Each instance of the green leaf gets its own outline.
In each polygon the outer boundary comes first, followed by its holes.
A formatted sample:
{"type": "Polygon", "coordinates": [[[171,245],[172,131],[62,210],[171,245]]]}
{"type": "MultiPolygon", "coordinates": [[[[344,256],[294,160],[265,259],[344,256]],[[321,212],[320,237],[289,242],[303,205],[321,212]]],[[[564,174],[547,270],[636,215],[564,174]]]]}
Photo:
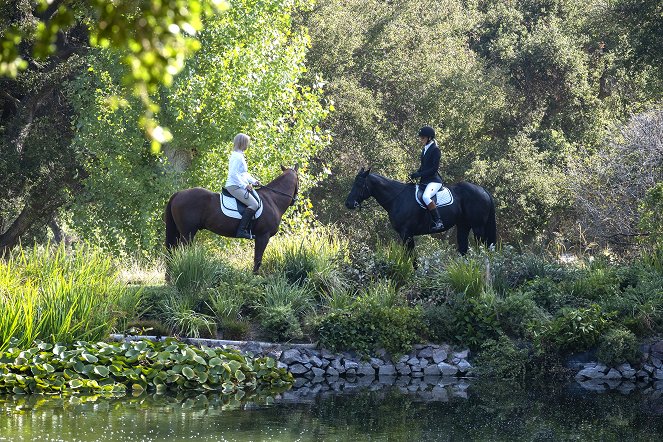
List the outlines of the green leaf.
{"type": "Polygon", "coordinates": [[[195,373],[193,369],[187,366],[185,366],[182,370],[182,375],[183,375],[189,380],[193,379],[196,377],[195,373]]]}

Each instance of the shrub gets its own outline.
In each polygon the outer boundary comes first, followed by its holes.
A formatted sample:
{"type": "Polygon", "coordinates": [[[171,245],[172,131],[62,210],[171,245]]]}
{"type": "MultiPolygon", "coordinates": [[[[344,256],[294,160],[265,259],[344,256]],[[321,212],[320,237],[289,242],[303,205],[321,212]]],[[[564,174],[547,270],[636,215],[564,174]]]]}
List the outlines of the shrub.
{"type": "Polygon", "coordinates": [[[196,338],[203,337],[211,338],[216,336],[216,331],[217,325],[213,318],[209,316],[195,311],[196,303],[194,298],[186,296],[183,297],[178,294],[170,296],[164,300],[160,306],[160,319],[176,333],[183,336],[196,338]]]}
{"type": "Polygon", "coordinates": [[[528,367],[530,363],[529,350],[524,346],[502,334],[497,340],[493,339],[489,339],[482,344],[475,363],[479,374],[496,379],[524,379],[528,371],[528,367]]]}
{"type": "Polygon", "coordinates": [[[451,262],[446,269],[444,279],[455,293],[464,293],[469,297],[477,297],[482,293],[485,288],[485,281],[482,266],[479,261],[472,259],[458,259],[451,262]]]}
{"type": "Polygon", "coordinates": [[[567,277],[569,272],[560,264],[548,257],[545,251],[541,251],[537,253],[527,251],[519,253],[511,246],[506,246],[492,256],[491,263],[491,269],[493,281],[493,289],[498,293],[502,294],[527,282],[535,279],[546,278],[556,282],[560,281],[567,277]]]}
{"type": "Polygon", "coordinates": [[[537,338],[539,344],[544,351],[558,351],[563,352],[585,351],[596,345],[599,337],[608,326],[611,315],[603,312],[599,305],[594,304],[588,308],[574,309],[568,309],[563,311],[562,315],[556,318],[545,326],[542,332],[537,338]]]}
{"type": "Polygon", "coordinates": [[[619,291],[619,282],[613,270],[609,268],[601,267],[588,269],[579,273],[574,281],[570,285],[570,291],[574,296],[589,300],[594,302],[598,302],[612,297],[619,291]]]}
{"type": "Polygon", "coordinates": [[[517,290],[524,295],[531,298],[537,305],[545,310],[550,314],[554,315],[561,309],[565,307],[575,307],[573,308],[586,307],[589,305],[588,301],[574,297],[566,288],[563,284],[556,282],[547,276],[543,278],[536,278],[525,283],[517,290]]]}
{"type": "Polygon", "coordinates": [[[598,360],[609,366],[615,366],[625,362],[635,363],[639,358],[639,348],[636,336],[631,331],[620,328],[609,330],[600,336],[597,353],[598,360]]]}
{"type": "Polygon", "coordinates": [[[218,275],[221,270],[221,265],[219,261],[210,254],[202,244],[195,242],[184,247],[178,247],[172,250],[166,260],[167,275],[168,275],[172,284],[181,292],[195,292],[200,291],[214,287],[218,279],[218,275]]]}
{"type": "Polygon", "coordinates": [[[427,326],[433,339],[439,342],[449,342],[466,345],[477,350],[487,339],[496,339],[500,333],[499,324],[496,317],[495,300],[493,294],[485,294],[477,298],[468,298],[460,293],[451,298],[448,304],[427,309],[425,315],[427,326]]]}
{"type": "Polygon", "coordinates": [[[361,295],[361,299],[365,302],[385,307],[392,307],[405,304],[405,298],[400,294],[396,283],[390,280],[379,280],[369,285],[361,295]]]}
{"type": "Polygon", "coordinates": [[[331,292],[322,294],[321,299],[322,307],[328,310],[346,310],[350,308],[356,300],[358,296],[357,292],[353,292],[349,290],[332,290],[331,292]]]}
{"type": "Polygon", "coordinates": [[[261,323],[269,337],[279,340],[301,339],[303,335],[301,328],[300,319],[305,313],[313,309],[313,293],[305,286],[292,285],[284,278],[275,277],[267,279],[262,296],[254,305],[261,323]]]}
{"type": "Polygon", "coordinates": [[[419,341],[426,332],[422,309],[418,308],[400,307],[388,307],[367,302],[358,301],[348,311],[333,311],[321,318],[317,330],[320,346],[336,351],[352,349],[366,355],[370,354],[377,349],[383,348],[394,355],[407,353],[413,344],[419,341]]]}
{"type": "Polygon", "coordinates": [[[270,339],[278,341],[288,341],[294,339],[301,339],[303,334],[300,321],[291,305],[275,305],[273,306],[265,307],[261,309],[259,315],[260,323],[270,339]]]}
{"type": "Polygon", "coordinates": [[[392,281],[395,287],[400,287],[408,283],[414,275],[413,257],[401,243],[393,241],[385,243],[379,242],[377,245],[374,260],[375,272],[378,277],[382,278],[386,278],[392,281]]]}
{"type": "Polygon", "coordinates": [[[290,283],[302,285],[308,282],[321,291],[341,288],[345,288],[346,282],[338,268],[342,264],[347,262],[348,254],[347,240],[343,239],[335,231],[320,228],[311,231],[303,232],[297,235],[284,236],[276,238],[272,241],[266,252],[263,267],[266,272],[283,274],[290,283]]]}
{"type": "Polygon", "coordinates": [[[411,301],[426,306],[445,304],[454,293],[451,289],[445,278],[445,270],[440,266],[435,267],[428,267],[424,272],[421,268],[417,270],[412,286],[409,289],[408,296],[411,301]]]}
{"type": "Polygon", "coordinates": [[[536,304],[529,295],[520,293],[515,293],[505,298],[497,301],[495,305],[497,321],[502,332],[511,337],[526,338],[530,329],[540,329],[543,324],[550,320],[547,313],[536,304]]]}

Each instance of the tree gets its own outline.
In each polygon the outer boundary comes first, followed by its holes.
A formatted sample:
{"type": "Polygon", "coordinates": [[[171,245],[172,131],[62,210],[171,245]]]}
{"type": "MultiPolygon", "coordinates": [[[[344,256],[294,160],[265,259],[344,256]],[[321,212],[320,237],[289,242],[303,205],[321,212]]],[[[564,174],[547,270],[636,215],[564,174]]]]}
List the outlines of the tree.
{"type": "MultiPolygon", "coordinates": [[[[72,100],[77,111],[75,122],[77,132],[73,144],[87,170],[104,172],[89,174],[71,206],[72,226],[80,236],[120,253],[139,250],[150,252],[163,243],[162,214],[171,193],[186,187],[200,186],[219,190],[224,183],[232,140],[238,132],[245,132],[253,139],[247,157],[251,171],[265,183],[281,173],[280,164],[290,166],[300,162],[300,192],[305,192],[314,180],[308,161],[325,143],[326,136],[317,124],[328,112],[321,99],[322,89],[301,84],[308,39],[306,29],[293,25],[291,17],[296,9],[309,7],[305,0],[237,0],[226,13],[208,18],[199,36],[201,48],[187,63],[170,88],[163,88],[157,99],[162,109],[161,118],[173,132],[173,138],[158,156],[150,154],[135,119],[140,112],[140,103],[130,99],[114,107],[106,105],[118,92],[123,71],[113,54],[102,54],[94,59],[90,70],[70,85],[72,100]]],[[[306,199],[301,197],[297,213],[309,216],[306,199]]],[[[293,219],[294,211],[289,209],[288,218],[293,219]]]]}
{"type": "MultiPolygon", "coordinates": [[[[405,180],[408,171],[416,168],[418,151],[414,136],[419,126],[428,123],[437,128],[442,152],[441,173],[447,181],[470,180],[489,188],[496,199],[501,238],[505,240],[527,240],[559,227],[558,219],[572,220],[576,213],[564,183],[570,159],[586,160],[603,147],[613,126],[656,104],[662,93],[651,58],[640,57],[641,65],[629,62],[632,45],[624,42],[627,30],[617,22],[627,16],[634,22],[646,9],[630,8],[618,16],[602,1],[578,2],[571,0],[518,0],[506,2],[445,0],[432,6],[424,0],[369,1],[349,0],[321,0],[313,12],[303,17],[312,32],[312,46],[308,60],[311,75],[319,75],[328,82],[327,91],[337,110],[325,123],[335,139],[320,156],[320,164],[331,170],[332,178],[321,183],[315,194],[316,207],[329,222],[347,222],[338,214],[352,179],[360,165],[372,164],[376,172],[405,180]]],[[[382,231],[388,222],[377,213],[369,213],[351,227],[367,225],[367,232],[382,231]]],[[[622,0],[635,5],[638,0],[622,0]]]]}
{"type": "MultiPolygon", "coordinates": [[[[208,25],[217,30],[198,33],[201,40],[192,40],[190,34],[202,27],[203,2],[176,0],[157,2],[137,1],[57,3],[59,8],[47,8],[51,16],[36,9],[30,1],[16,0],[6,7],[10,14],[2,14],[1,35],[8,36],[11,25],[24,36],[35,34],[30,30],[48,26],[52,18],[70,11],[75,23],[57,28],[54,53],[42,61],[32,58],[33,48],[41,39],[27,40],[18,47],[20,56],[28,62],[25,70],[17,72],[16,78],[1,78],[0,108],[4,109],[0,123],[0,187],[7,190],[0,194],[0,251],[42,232],[44,226],[62,209],[73,209],[72,220],[87,237],[101,237],[97,221],[106,228],[110,226],[113,246],[124,243],[136,247],[154,243],[164,196],[178,185],[195,181],[186,177],[177,183],[162,154],[150,155],[150,142],[143,137],[139,118],[144,115],[145,97],[132,95],[133,86],[153,95],[149,102],[164,107],[161,117],[171,125],[176,136],[167,147],[170,152],[215,152],[216,157],[192,155],[197,166],[215,163],[229,131],[254,128],[266,114],[269,128],[256,130],[256,134],[287,130],[278,147],[288,142],[289,152],[313,147],[323,135],[315,129],[315,120],[325,112],[318,104],[318,91],[308,90],[297,83],[307,34],[291,28],[289,17],[293,9],[305,6],[307,2],[280,0],[264,2],[235,0],[234,9],[224,14],[206,16],[208,25]],[[279,80],[271,83],[269,108],[254,100],[246,110],[252,114],[241,123],[216,119],[192,110],[197,106],[186,101],[194,96],[214,113],[225,106],[245,104],[266,78],[279,80]],[[178,84],[175,74],[184,65],[185,48],[193,49],[205,38],[206,65],[193,60],[178,84]],[[234,52],[255,60],[261,71],[235,70],[234,52]],[[200,80],[213,73],[227,83],[212,85],[200,80]],[[203,87],[227,87],[227,93],[215,96],[203,87]],[[118,15],[107,16],[96,10],[103,3],[118,15]],[[251,24],[249,18],[259,18],[262,30],[251,24]],[[242,52],[242,48],[253,48],[259,43],[261,50],[242,52]],[[126,91],[127,78],[132,78],[130,91],[126,91]],[[108,27],[125,30],[118,33],[108,31],[108,27]],[[179,9],[169,14],[168,7],[179,9]],[[285,108],[293,103],[301,107],[285,108]]],[[[212,183],[212,178],[197,174],[199,184],[212,183]]]]}
{"type": "Polygon", "coordinates": [[[655,214],[655,207],[661,203],[656,198],[657,188],[663,180],[663,111],[655,110],[635,116],[615,134],[612,142],[602,147],[595,156],[576,160],[571,169],[568,184],[575,199],[574,206],[578,214],[578,218],[588,239],[606,245],[616,246],[622,249],[635,243],[642,236],[650,236],[656,241],[659,236],[660,226],[656,227],[655,221],[659,219],[655,214]]]}

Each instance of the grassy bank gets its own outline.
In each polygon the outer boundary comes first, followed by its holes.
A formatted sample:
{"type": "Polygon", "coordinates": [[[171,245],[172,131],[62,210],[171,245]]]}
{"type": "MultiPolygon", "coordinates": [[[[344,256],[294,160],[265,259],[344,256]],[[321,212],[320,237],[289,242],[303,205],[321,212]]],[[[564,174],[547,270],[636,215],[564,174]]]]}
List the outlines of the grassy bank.
{"type": "Polygon", "coordinates": [[[1,303],[0,336],[5,344],[12,335],[27,344],[38,338],[54,342],[78,339],[102,339],[111,329],[135,333],[280,341],[315,342],[334,350],[355,350],[366,355],[382,347],[394,354],[405,352],[414,342],[445,342],[473,348],[487,373],[504,377],[520,377],[555,370],[566,354],[596,349],[598,359],[611,365],[637,358],[637,343],[663,332],[663,263],[654,254],[624,261],[607,254],[561,258],[545,250],[502,248],[494,252],[475,251],[462,258],[442,244],[424,238],[414,269],[412,261],[396,243],[383,243],[374,248],[349,243],[334,231],[319,229],[296,235],[276,237],[267,249],[261,276],[251,275],[252,253],[250,242],[214,246],[199,244],[177,251],[155,266],[127,265],[119,274],[108,259],[88,248],[67,253],[61,248],[49,251],[38,249],[17,253],[0,267],[1,303]],[[160,278],[168,272],[170,283],[160,278]]]}

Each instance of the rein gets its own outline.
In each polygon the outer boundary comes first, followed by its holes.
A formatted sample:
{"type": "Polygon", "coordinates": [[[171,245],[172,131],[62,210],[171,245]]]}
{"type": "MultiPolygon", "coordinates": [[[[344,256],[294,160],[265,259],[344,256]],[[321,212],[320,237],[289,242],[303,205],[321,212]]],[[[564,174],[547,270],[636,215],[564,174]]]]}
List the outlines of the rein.
{"type": "MultiPolygon", "coordinates": [[[[402,189],[386,202],[385,204],[388,205],[390,204],[406,190],[409,184],[413,184],[411,183],[404,183],[405,185],[402,189]]],[[[366,182],[366,180],[364,180],[364,186],[363,184],[362,194],[365,195],[368,191],[368,186],[366,182]]],[[[359,203],[358,209],[362,209],[362,203],[369,199],[368,198],[367,196],[361,203],[359,203]]],[[[374,195],[369,195],[369,197],[371,196],[375,199],[374,195]]]]}
{"type": "Polygon", "coordinates": [[[259,185],[261,186],[256,186],[265,189],[267,189],[278,194],[286,196],[291,199],[291,205],[295,204],[297,200],[296,196],[291,196],[288,194],[279,190],[273,188],[266,185],[259,185]]]}

